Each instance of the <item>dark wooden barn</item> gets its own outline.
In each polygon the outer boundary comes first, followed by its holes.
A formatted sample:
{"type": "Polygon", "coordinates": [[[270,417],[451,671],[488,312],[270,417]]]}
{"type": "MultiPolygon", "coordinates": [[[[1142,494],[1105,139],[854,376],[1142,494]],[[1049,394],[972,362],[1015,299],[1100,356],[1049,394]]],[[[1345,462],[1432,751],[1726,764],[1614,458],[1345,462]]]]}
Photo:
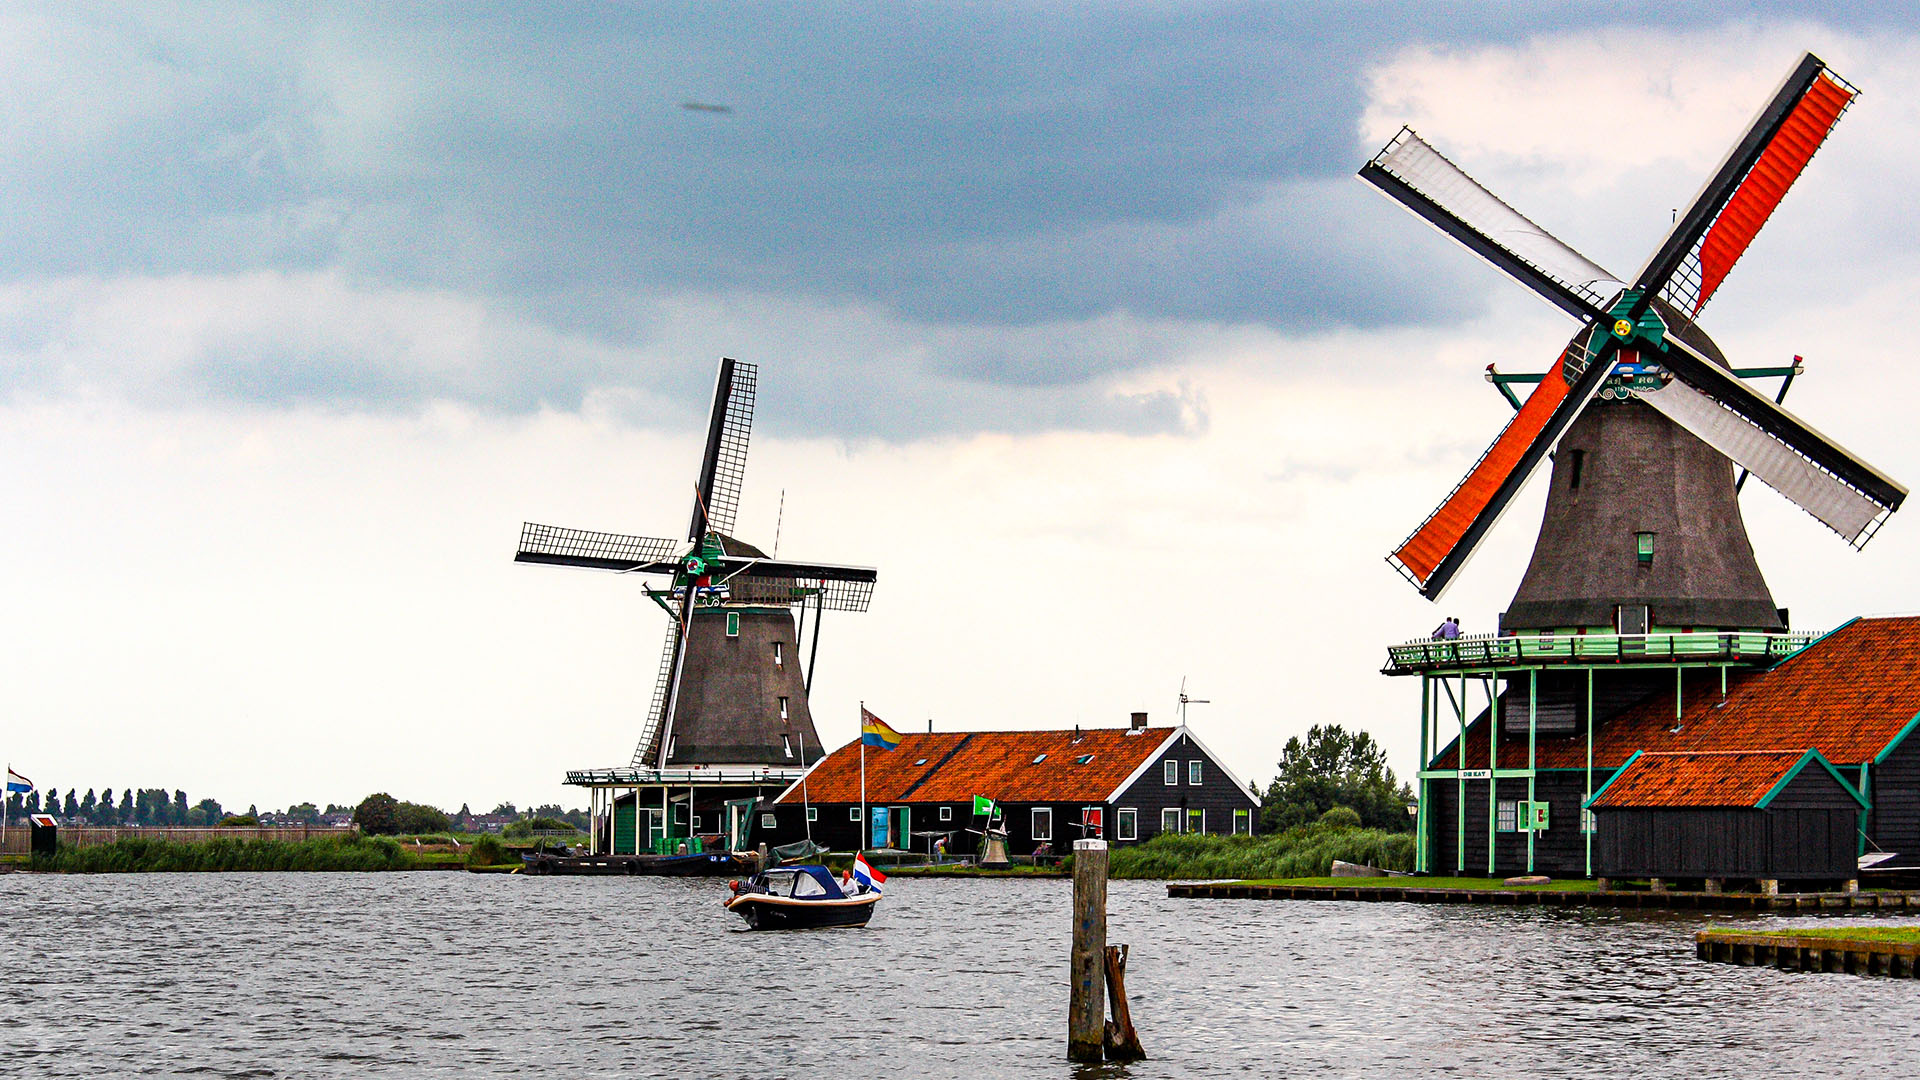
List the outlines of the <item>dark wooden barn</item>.
{"type": "Polygon", "coordinates": [[[1775,889],[1781,881],[1843,882],[1857,879],[1857,835],[1867,802],[1815,749],[1644,753],[1635,755],[1588,804],[1598,822],[1594,865],[1599,876],[1720,883],[1728,879],[1754,881],[1775,889]]]}
{"type": "Polygon", "coordinates": [[[865,748],[865,803],[861,799],[861,746],[857,741],[834,751],[759,812],[755,838],[782,845],[807,838],[836,850],[887,848],[928,852],[944,837],[950,851],[971,852],[985,821],[974,814],[976,796],[991,800],[1002,812],[1011,855],[1070,851],[1072,840],[1101,837],[1116,845],[1146,840],[1163,832],[1253,833],[1258,799],[1186,727],[1148,728],[1144,714],[1136,714],[1134,726],[1120,728],[904,734],[895,749],[865,748]]]}

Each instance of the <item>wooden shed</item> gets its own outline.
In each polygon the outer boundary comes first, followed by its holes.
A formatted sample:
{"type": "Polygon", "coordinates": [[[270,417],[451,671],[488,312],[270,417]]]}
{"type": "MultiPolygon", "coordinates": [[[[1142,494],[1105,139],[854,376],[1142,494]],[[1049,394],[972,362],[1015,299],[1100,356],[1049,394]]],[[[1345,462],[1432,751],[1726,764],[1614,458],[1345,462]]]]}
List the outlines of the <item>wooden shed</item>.
{"type": "Polygon", "coordinates": [[[1857,879],[1858,832],[1868,803],[1814,748],[1802,750],[1762,750],[1638,753],[1587,803],[1596,818],[1595,871],[1601,877],[1721,881],[1729,878],[1777,882],[1781,880],[1839,882],[1857,879]]]}

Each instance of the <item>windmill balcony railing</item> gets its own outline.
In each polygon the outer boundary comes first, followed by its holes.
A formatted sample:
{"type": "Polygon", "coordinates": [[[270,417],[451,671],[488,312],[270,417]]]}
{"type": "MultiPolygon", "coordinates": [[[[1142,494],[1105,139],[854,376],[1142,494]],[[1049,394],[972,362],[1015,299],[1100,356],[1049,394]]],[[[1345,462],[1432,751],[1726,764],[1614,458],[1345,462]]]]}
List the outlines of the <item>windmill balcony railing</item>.
{"type": "Polygon", "coordinates": [[[1421,639],[1390,647],[1384,674],[1401,675],[1446,670],[1450,671],[1558,665],[1768,663],[1792,655],[1820,636],[1814,632],[1711,631],[1637,634],[1539,634],[1535,633],[1471,635],[1447,640],[1421,639]]]}
{"type": "Polygon", "coordinates": [[[736,768],[689,768],[667,769],[637,768],[568,770],[565,783],[572,786],[607,787],[661,786],[754,785],[789,783],[800,778],[805,770],[798,768],[769,767],[757,768],[740,767],[736,768]]]}

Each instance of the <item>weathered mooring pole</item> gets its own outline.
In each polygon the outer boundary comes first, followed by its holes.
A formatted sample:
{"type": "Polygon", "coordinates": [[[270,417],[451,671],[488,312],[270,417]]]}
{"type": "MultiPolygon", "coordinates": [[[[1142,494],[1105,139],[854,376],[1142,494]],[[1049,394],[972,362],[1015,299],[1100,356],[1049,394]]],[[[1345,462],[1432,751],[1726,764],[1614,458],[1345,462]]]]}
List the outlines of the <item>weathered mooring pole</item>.
{"type": "Polygon", "coordinates": [[[1104,839],[1081,839],[1074,842],[1073,933],[1070,960],[1071,977],[1068,1056],[1071,1061],[1098,1062],[1103,1058],[1105,1006],[1106,907],[1108,852],[1104,839]]]}

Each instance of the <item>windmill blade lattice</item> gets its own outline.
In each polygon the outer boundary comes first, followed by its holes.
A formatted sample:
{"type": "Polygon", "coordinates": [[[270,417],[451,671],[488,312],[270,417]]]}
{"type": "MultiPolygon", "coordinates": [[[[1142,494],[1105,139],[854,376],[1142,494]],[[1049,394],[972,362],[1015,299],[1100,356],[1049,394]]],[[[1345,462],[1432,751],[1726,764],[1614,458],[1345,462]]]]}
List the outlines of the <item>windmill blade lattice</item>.
{"type": "Polygon", "coordinates": [[[708,441],[697,486],[689,539],[698,542],[709,532],[732,535],[746,467],[757,388],[757,369],[754,365],[722,358],[710,418],[708,441]]]}
{"type": "Polygon", "coordinates": [[[680,654],[680,619],[676,617],[669,625],[662,649],[660,664],[648,712],[631,761],[632,768],[653,767],[661,757],[659,742],[671,696],[680,654]]]}
{"type": "Polygon", "coordinates": [[[678,540],[583,530],[524,522],[515,561],[631,572],[672,573],[678,568],[678,557],[686,544],[678,540]]]}

